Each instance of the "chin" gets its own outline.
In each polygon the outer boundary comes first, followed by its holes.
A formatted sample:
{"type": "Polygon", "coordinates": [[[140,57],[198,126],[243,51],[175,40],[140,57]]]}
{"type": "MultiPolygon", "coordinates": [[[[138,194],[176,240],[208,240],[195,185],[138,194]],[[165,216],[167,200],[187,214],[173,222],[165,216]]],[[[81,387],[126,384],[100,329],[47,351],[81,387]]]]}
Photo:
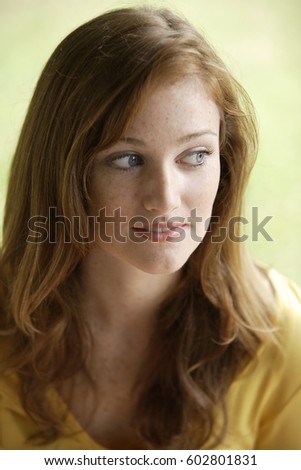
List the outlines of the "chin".
{"type": "Polygon", "coordinates": [[[137,269],[148,274],[155,275],[166,275],[175,273],[179,271],[184,265],[187,260],[186,261],[180,264],[178,263],[174,263],[158,265],[154,266],[155,265],[143,266],[136,266],[137,269]]]}
{"type": "Polygon", "coordinates": [[[136,260],[128,260],[128,262],[132,262],[131,264],[141,271],[149,274],[158,275],[165,275],[172,274],[180,270],[185,264],[191,255],[194,250],[192,250],[187,253],[171,253],[165,254],[161,253],[161,255],[155,256],[144,257],[136,260]]]}

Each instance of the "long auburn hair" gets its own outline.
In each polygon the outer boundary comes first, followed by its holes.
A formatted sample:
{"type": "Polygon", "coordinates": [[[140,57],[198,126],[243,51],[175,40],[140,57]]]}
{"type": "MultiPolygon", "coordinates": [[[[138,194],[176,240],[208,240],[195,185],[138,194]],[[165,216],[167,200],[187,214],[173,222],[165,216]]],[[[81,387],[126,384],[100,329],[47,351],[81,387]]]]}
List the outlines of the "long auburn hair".
{"type": "Polygon", "coordinates": [[[87,212],[89,201],[89,178],[95,154],[120,138],[146,96],[157,84],[179,79],[191,74],[198,75],[219,107],[221,116],[221,179],[212,214],[219,222],[211,224],[203,242],[191,256],[184,267],[181,282],[162,306],[158,316],[157,331],[164,345],[159,360],[154,358],[146,383],[139,396],[134,421],[137,431],[154,448],[201,448],[221,440],[227,424],[226,392],[243,367],[255,356],[260,344],[267,339],[272,323],[270,306],[262,293],[263,275],[246,254],[242,243],[235,243],[228,236],[220,238],[220,229],[228,227],[231,218],[240,214],[244,189],[256,156],[257,138],[254,110],[247,94],[230,73],[210,45],[187,21],[167,9],[124,8],[106,13],[81,26],[64,39],[48,61],[37,84],[21,133],[12,165],[6,203],[1,260],[1,327],[13,338],[14,350],[5,364],[19,374],[21,385],[21,397],[25,409],[44,428],[59,434],[62,418],[49,408],[46,398],[47,387],[58,385],[84,367],[89,337],[77,308],[77,275],[81,260],[89,252],[89,244],[78,243],[79,234],[88,233],[87,212]],[[48,220],[49,207],[55,207],[58,214],[69,220],[79,215],[80,225],[71,229],[69,223],[56,225],[56,243],[39,243],[39,239],[28,241],[30,219],[35,215],[48,220]],[[215,420],[217,407],[221,409],[224,423],[217,426],[215,420]],[[71,243],[64,243],[66,232],[70,232],[71,243]]]}

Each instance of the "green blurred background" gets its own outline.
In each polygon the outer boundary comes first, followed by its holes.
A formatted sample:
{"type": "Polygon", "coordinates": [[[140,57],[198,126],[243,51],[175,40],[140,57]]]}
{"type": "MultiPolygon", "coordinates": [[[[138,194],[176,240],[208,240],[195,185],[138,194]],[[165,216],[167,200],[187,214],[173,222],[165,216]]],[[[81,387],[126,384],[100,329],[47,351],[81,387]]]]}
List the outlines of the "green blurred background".
{"type": "MultiPolygon", "coordinates": [[[[247,228],[249,248],[255,256],[301,284],[301,252],[300,248],[301,218],[300,182],[301,170],[301,158],[299,154],[301,98],[301,4],[300,0],[176,0],[162,2],[148,1],[151,5],[168,7],[184,14],[212,43],[253,99],[258,116],[260,131],[260,149],[257,163],[247,193],[245,214],[251,220],[251,207],[259,207],[259,221],[266,216],[274,216],[265,228],[274,241],[268,241],[259,234],[258,241],[251,240],[251,225],[247,228]]],[[[101,0],[0,0],[0,123],[1,135],[0,158],[0,219],[2,217],[8,171],[22,121],[35,84],[44,64],[57,44],[72,30],[84,22],[108,9],[139,4],[144,2],[101,0]]]]}

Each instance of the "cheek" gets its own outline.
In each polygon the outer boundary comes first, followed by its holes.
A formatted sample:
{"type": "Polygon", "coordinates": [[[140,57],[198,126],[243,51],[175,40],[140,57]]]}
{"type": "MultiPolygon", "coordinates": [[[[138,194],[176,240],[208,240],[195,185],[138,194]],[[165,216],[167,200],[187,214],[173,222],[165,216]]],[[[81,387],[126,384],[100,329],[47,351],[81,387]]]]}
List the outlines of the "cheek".
{"type": "Polygon", "coordinates": [[[110,203],[116,200],[116,194],[118,194],[114,185],[110,177],[106,177],[106,175],[95,171],[95,174],[92,176],[90,184],[89,192],[91,200],[91,205],[95,208],[109,207],[110,203]]]}
{"type": "Polygon", "coordinates": [[[206,169],[207,171],[202,174],[201,177],[188,186],[190,189],[188,193],[189,201],[189,206],[200,210],[204,212],[208,215],[211,211],[218,190],[220,178],[220,166],[218,161],[217,164],[206,169]]]}
{"type": "Polygon", "coordinates": [[[109,181],[102,182],[94,180],[91,185],[90,196],[91,197],[90,210],[92,214],[97,214],[99,210],[105,208],[106,215],[111,216],[113,215],[115,211],[119,211],[118,213],[125,216],[129,215],[134,203],[135,198],[130,189],[131,188],[121,187],[117,184],[113,184],[109,181]]]}
{"type": "Polygon", "coordinates": [[[195,216],[195,233],[199,239],[203,239],[207,232],[212,215],[212,211],[214,202],[217,194],[219,183],[219,171],[215,171],[214,176],[212,173],[202,180],[202,184],[198,188],[194,195],[195,196],[193,201],[191,200],[190,210],[190,214],[195,216]]]}

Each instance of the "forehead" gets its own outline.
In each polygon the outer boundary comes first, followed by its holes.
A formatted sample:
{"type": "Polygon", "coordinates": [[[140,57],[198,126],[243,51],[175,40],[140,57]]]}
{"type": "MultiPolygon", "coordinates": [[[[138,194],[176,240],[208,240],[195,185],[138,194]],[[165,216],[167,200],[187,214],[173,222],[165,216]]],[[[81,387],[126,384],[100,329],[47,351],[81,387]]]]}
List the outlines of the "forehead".
{"type": "Polygon", "coordinates": [[[174,81],[168,81],[158,85],[150,90],[140,103],[135,114],[127,127],[125,134],[134,133],[154,133],[154,137],[159,136],[167,132],[177,135],[180,131],[181,134],[197,132],[203,128],[211,128],[215,130],[219,127],[220,116],[218,107],[211,97],[208,93],[204,84],[200,78],[193,76],[174,81]]]}

